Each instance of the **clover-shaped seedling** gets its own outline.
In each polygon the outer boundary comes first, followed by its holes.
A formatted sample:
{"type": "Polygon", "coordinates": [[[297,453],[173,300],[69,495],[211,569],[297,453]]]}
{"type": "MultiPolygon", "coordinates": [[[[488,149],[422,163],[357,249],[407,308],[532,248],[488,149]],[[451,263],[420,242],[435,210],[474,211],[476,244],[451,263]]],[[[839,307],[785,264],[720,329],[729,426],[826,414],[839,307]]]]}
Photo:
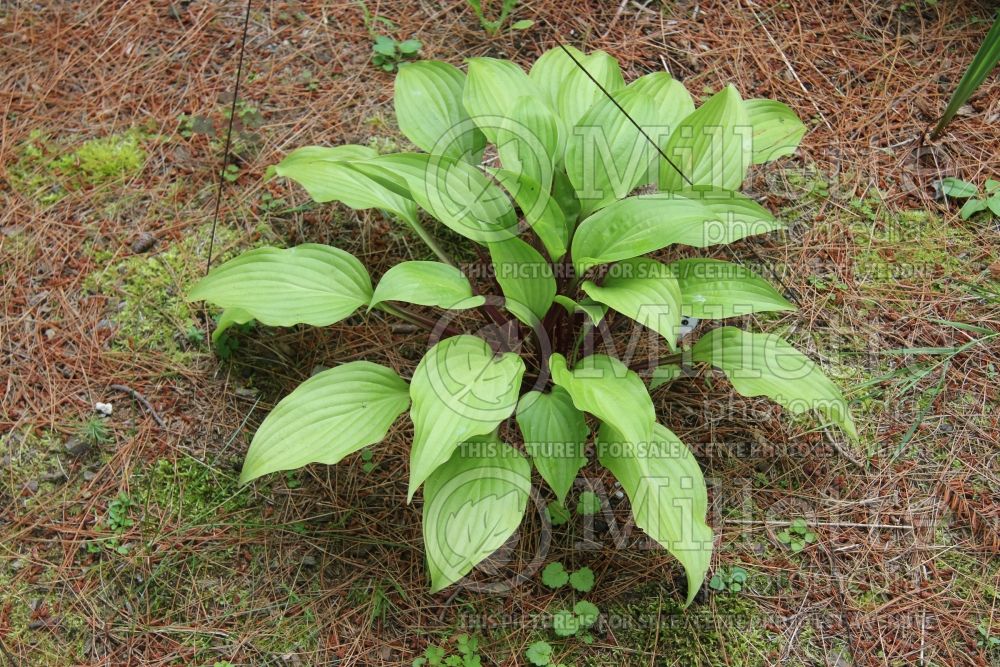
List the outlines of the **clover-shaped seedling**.
{"type": "Polygon", "coordinates": [[[795,553],[801,552],[807,544],[815,543],[817,537],[816,533],[810,530],[807,523],[804,519],[799,518],[792,521],[788,528],[777,533],[777,538],[781,543],[786,545],[795,553]]]}
{"type": "Polygon", "coordinates": [[[949,177],[943,179],[937,184],[941,193],[953,199],[962,199],[966,200],[960,211],[960,216],[963,220],[967,220],[973,215],[982,211],[988,210],[995,216],[1000,217],[1000,181],[993,179],[986,179],[982,192],[973,184],[957,178],[949,177]]]}
{"type": "Polygon", "coordinates": [[[738,565],[731,568],[720,568],[712,577],[709,583],[710,588],[717,591],[721,591],[740,592],[748,577],[747,571],[738,565]]]}
{"type": "Polygon", "coordinates": [[[584,567],[571,573],[568,572],[560,562],[554,562],[547,565],[542,572],[542,583],[549,588],[558,589],[569,583],[574,590],[581,592],[590,592],[594,585],[594,572],[588,567],[584,567]]]}
{"type": "Polygon", "coordinates": [[[547,506],[548,517],[552,526],[557,527],[566,524],[570,518],[570,513],[563,505],[556,501],[551,501],[547,506]]]}

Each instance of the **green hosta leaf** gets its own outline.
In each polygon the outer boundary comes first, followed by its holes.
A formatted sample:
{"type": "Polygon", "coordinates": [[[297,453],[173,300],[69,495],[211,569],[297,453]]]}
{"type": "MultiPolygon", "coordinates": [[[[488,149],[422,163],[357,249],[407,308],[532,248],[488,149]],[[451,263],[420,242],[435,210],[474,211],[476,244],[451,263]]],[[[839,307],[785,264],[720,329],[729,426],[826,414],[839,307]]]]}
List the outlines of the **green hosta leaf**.
{"type": "Polygon", "coordinates": [[[693,360],[709,363],[723,371],[727,375],[737,392],[745,396],[767,396],[795,414],[800,414],[811,409],[817,411],[829,421],[836,423],[855,441],[859,438],[847,403],[840,390],[820,369],[814,362],[776,335],[746,332],[733,327],[722,327],[710,331],[695,344],[692,351],[693,360]]]}
{"type": "Polygon", "coordinates": [[[669,264],[669,269],[678,279],[682,300],[682,315],[702,319],[722,319],[757,312],[796,310],[795,306],[789,302],[767,282],[749,270],[737,264],[711,259],[694,258],[682,260],[669,264]]]}
{"type": "Polygon", "coordinates": [[[354,361],[319,373],[308,379],[278,403],[265,419],[252,440],[240,477],[241,484],[271,472],[294,469],[312,463],[335,464],[348,455],[383,439],[391,425],[406,409],[410,400],[406,383],[392,370],[366,361],[354,361]]]}
{"type": "Polygon", "coordinates": [[[580,124],[583,117],[593,106],[606,100],[605,93],[588,77],[587,73],[599,82],[606,92],[614,95],[625,87],[624,79],[617,60],[603,51],[594,51],[581,59],[577,50],[571,49],[583,69],[570,62],[571,69],[559,88],[557,103],[558,112],[568,127],[580,124]]]}
{"type": "Polygon", "coordinates": [[[626,89],[635,90],[651,98],[654,102],[654,111],[649,128],[644,128],[661,148],[665,148],[670,134],[680,123],[685,118],[695,111],[694,101],[682,83],[672,78],[668,72],[655,72],[641,77],[627,85],[626,89]]]}
{"type": "Polygon", "coordinates": [[[514,199],[523,214],[525,219],[542,243],[552,260],[557,261],[565,255],[570,234],[569,224],[563,211],[556,199],[543,190],[539,184],[527,176],[501,169],[493,171],[494,177],[514,199]]]}
{"type": "Polygon", "coordinates": [[[747,236],[769,232],[784,227],[771,214],[754,202],[736,193],[729,193],[726,199],[710,197],[688,191],[684,196],[677,194],[662,194],[629,197],[614,203],[587,218],[578,227],[572,241],[572,255],[577,273],[581,275],[592,266],[642,255],[676,243],[697,247],[731,243],[747,236]]]}
{"type": "Polygon", "coordinates": [[[503,119],[497,131],[497,146],[503,169],[527,176],[539,184],[546,193],[550,190],[553,168],[562,161],[567,130],[559,118],[536,96],[525,96],[518,97],[503,119]]]}
{"type": "Polygon", "coordinates": [[[556,284],[550,263],[530,245],[518,238],[513,238],[502,242],[489,244],[490,255],[496,278],[504,293],[507,309],[519,319],[530,326],[535,326],[545,315],[551,305],[556,292],[556,284]]]}
{"type": "Polygon", "coordinates": [[[542,583],[549,588],[557,589],[565,585],[569,580],[569,575],[562,564],[558,562],[551,562],[542,570],[542,583]]]}
{"type": "MultiPolygon", "coordinates": [[[[746,110],[738,92],[730,85],[715,95],[681,122],[671,135],[664,152],[694,185],[707,185],[730,190],[739,190],[752,159],[751,134],[746,110]]],[[[675,191],[685,189],[689,185],[678,171],[665,163],[660,168],[660,190],[675,191]]]]}
{"type": "Polygon", "coordinates": [[[592,325],[597,326],[606,314],[608,307],[602,304],[587,298],[582,299],[578,302],[563,295],[558,295],[554,298],[554,302],[562,306],[569,314],[573,315],[579,312],[584,313],[590,318],[592,325]]]}
{"type": "Polygon", "coordinates": [[[498,131],[520,97],[534,95],[534,86],[524,71],[515,62],[490,58],[469,58],[468,63],[468,74],[463,94],[463,104],[469,115],[487,137],[491,143],[497,144],[498,131]]]}
{"type": "Polygon", "coordinates": [[[401,153],[381,156],[354,164],[357,169],[378,178],[390,174],[404,182],[410,196],[429,213],[458,234],[482,244],[502,241],[517,235],[517,218],[510,201],[503,191],[476,168],[463,161],[456,161],[450,158],[419,153],[401,153]]]}
{"type": "Polygon", "coordinates": [[[794,153],[807,129],[792,109],[780,102],[767,99],[751,99],[744,102],[747,118],[752,128],[752,164],[762,164],[794,153]]]}
{"type": "Polygon", "coordinates": [[[440,262],[426,261],[406,261],[391,267],[383,276],[374,290],[369,309],[385,301],[396,301],[427,306],[435,306],[444,308],[463,309],[478,307],[486,301],[483,297],[473,297],[471,285],[465,275],[457,268],[440,262]]]}
{"type": "Polygon", "coordinates": [[[525,448],[539,472],[555,493],[560,504],[564,504],[567,495],[579,471],[587,463],[584,450],[589,431],[583,413],[576,409],[568,393],[560,387],[554,387],[550,394],[532,391],[523,395],[518,404],[516,419],[524,438],[525,448]]]}
{"type": "Polygon", "coordinates": [[[226,330],[235,325],[246,324],[254,319],[250,313],[238,308],[226,308],[219,317],[215,328],[212,334],[212,339],[213,345],[217,345],[222,336],[226,330]]]}
{"type": "MultiPolygon", "coordinates": [[[[580,592],[588,592],[592,590],[595,580],[593,571],[588,567],[584,567],[570,574],[569,582],[573,589],[580,592]]],[[[580,612],[574,609],[579,614],[580,612]]],[[[596,610],[594,613],[596,617],[596,610]]],[[[589,623],[585,625],[591,625],[589,623]]]]}
{"type": "Polygon", "coordinates": [[[349,253],[334,247],[317,244],[305,244],[287,249],[268,247],[248,251],[214,269],[191,289],[187,297],[188,301],[206,301],[226,309],[239,309],[244,319],[247,315],[268,326],[289,326],[301,323],[317,326],[330,325],[347,317],[360,307],[367,304],[372,294],[370,279],[363,265],[349,253]]]}
{"type": "Polygon", "coordinates": [[[568,229],[573,229],[580,215],[580,203],[576,196],[573,186],[568,177],[563,169],[557,169],[554,174],[553,181],[552,196],[556,201],[560,208],[564,213],[567,223],[568,229]]]}
{"type": "MultiPolygon", "coordinates": [[[[559,112],[559,92],[563,85],[577,68],[561,48],[557,46],[547,51],[536,60],[530,69],[529,78],[534,85],[541,99],[555,112],[559,112]]],[[[568,45],[566,48],[581,62],[585,58],[584,54],[574,47],[568,45]]],[[[585,107],[581,112],[586,111],[585,107]]]]}
{"type": "Polygon", "coordinates": [[[656,423],[650,440],[640,447],[608,425],[602,426],[598,436],[599,461],[612,472],[629,498],[636,525],[678,559],[685,569],[688,584],[687,604],[691,603],[700,588],[710,563],[713,539],[711,528],[706,524],[707,506],[707,491],[702,472],[690,451],[672,432],[656,423]]]}
{"type": "Polygon", "coordinates": [[[650,379],[649,388],[653,390],[678,378],[683,376],[684,372],[678,364],[663,364],[654,369],[650,379]]]}
{"type": "Polygon", "coordinates": [[[568,369],[565,358],[557,353],[550,357],[549,362],[554,384],[563,388],[569,393],[577,409],[592,414],[602,421],[611,424],[631,442],[646,442],[650,439],[655,416],[652,401],[642,381],[636,373],[630,370],[619,360],[599,354],[580,359],[572,371],[568,369]]]}
{"type": "Polygon", "coordinates": [[[432,592],[436,592],[457,581],[471,571],[473,567],[501,547],[520,525],[531,488],[530,465],[521,454],[491,434],[463,444],[426,481],[422,513],[424,542],[432,584],[432,592]]]}
{"type": "Polygon", "coordinates": [[[671,350],[676,349],[676,343],[681,322],[681,293],[678,281],[670,267],[647,258],[633,258],[614,265],[600,287],[591,281],[583,282],[582,290],[595,301],[602,303],[660,334],[665,338],[671,350]]]}
{"type": "Polygon", "coordinates": [[[567,174],[576,191],[576,195],[581,205],[581,213],[585,215],[627,195],[636,185],[645,180],[656,152],[626,115],[616,106],[615,101],[643,126],[654,116],[655,108],[653,99],[634,89],[626,89],[616,95],[614,100],[603,97],[589,109],[572,129],[566,143],[565,165],[567,174]]]}
{"type": "Polygon", "coordinates": [[[375,150],[361,146],[346,145],[335,147],[310,146],[296,149],[273,168],[277,175],[293,180],[304,188],[313,200],[320,203],[334,201],[339,201],[354,209],[382,209],[395,214],[409,222],[415,222],[417,214],[416,204],[404,193],[391,189],[384,184],[359,171],[353,166],[357,161],[375,158],[375,150]]]}
{"type": "Polygon", "coordinates": [[[460,335],[443,340],[429,350],[414,371],[410,387],[412,401],[411,418],[414,424],[414,435],[410,458],[409,501],[427,477],[451,456],[458,444],[472,437],[489,433],[513,413],[525,367],[522,359],[514,353],[495,356],[486,341],[471,335],[460,335]]]}
{"type": "Polygon", "coordinates": [[[465,74],[450,64],[439,61],[426,60],[402,65],[395,80],[394,105],[400,130],[415,144],[429,153],[436,153],[478,164],[486,139],[469,117],[462,102],[462,96],[466,78],[465,74]]]}

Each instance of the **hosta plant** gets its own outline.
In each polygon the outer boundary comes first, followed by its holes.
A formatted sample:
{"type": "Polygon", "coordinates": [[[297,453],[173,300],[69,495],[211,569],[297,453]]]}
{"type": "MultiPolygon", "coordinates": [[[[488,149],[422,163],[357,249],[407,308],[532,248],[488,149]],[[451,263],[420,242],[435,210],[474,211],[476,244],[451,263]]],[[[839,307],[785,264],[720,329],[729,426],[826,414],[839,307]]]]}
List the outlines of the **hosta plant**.
{"type": "Polygon", "coordinates": [[[698,320],[722,321],[753,313],[794,308],[772,285],[737,263],[671,255],[682,247],[707,248],[783,227],[766,209],[738,192],[749,168],[793,152],[805,129],[788,106],[771,100],[743,100],[734,87],[725,87],[697,108],[685,87],[662,71],[627,82],[612,56],[569,49],[548,50],[526,72],[512,61],[471,58],[465,72],[441,61],[406,63],[396,77],[394,102],[399,128],[420,151],[380,155],[365,146],[303,147],[288,154],[273,171],[301,185],[316,202],[339,202],[356,209],[378,209],[409,228],[428,248],[428,259],[400,262],[374,280],[360,261],[345,250],[320,244],[253,249],[212,270],[188,295],[223,308],[217,331],[252,320],[268,326],[331,325],[350,317],[396,316],[431,331],[425,354],[415,368],[391,368],[365,360],[346,362],[312,376],[276,405],[257,430],[244,462],[241,481],[314,463],[332,464],[381,440],[405,411],[412,425],[407,499],[422,491],[423,536],[431,587],[436,591],[459,580],[512,536],[526,511],[534,468],[561,504],[590,454],[619,481],[630,503],[636,525],[676,557],[686,570],[688,602],[699,589],[709,564],[713,537],[706,520],[708,493],[698,463],[680,439],[657,420],[647,382],[663,383],[655,362],[720,369],[743,396],[769,396],[794,413],[810,410],[856,436],[843,395],[812,361],[777,336],[717,325],[691,344],[679,338],[698,320]],[[618,356],[616,343],[631,330],[667,347],[640,364],[618,356]],[[443,234],[467,241],[491,267],[457,264],[439,241],[443,234]]]}

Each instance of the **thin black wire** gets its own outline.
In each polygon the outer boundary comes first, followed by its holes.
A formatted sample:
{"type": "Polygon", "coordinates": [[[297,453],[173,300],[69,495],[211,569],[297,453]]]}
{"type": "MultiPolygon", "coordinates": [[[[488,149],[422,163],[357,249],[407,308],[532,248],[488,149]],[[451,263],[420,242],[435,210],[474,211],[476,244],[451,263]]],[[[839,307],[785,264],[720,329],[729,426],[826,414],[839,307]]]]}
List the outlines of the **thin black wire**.
{"type": "Polygon", "coordinates": [[[231,138],[242,76],[245,49],[248,33],[248,29],[252,0],[247,0],[235,83],[233,95],[228,122],[222,165],[218,178],[217,193],[213,216],[206,268],[206,274],[210,271],[214,247],[214,243],[221,204],[223,189],[225,181],[225,171],[229,163],[229,156],[231,145],[231,138]]]}
{"type": "MultiPolygon", "coordinates": [[[[694,187],[694,184],[681,170],[649,136],[643,129],[588,70],[579,62],[562,42],[557,40],[558,45],[579,69],[583,71],[586,75],[632,124],[637,128],[642,135],[657,151],[670,166],[674,168],[689,186],[694,187]]],[[[786,297],[799,306],[798,293],[786,283],[770,265],[766,263],[752,247],[748,247],[755,261],[767,270],[771,275],[784,289],[786,297]]],[[[725,249],[742,267],[743,263],[728,244],[724,244],[725,249]]]]}
{"type": "Polygon", "coordinates": [[[601,91],[635,127],[642,135],[657,151],[668,164],[673,167],[689,186],[693,186],[693,183],[683,172],[666,154],[658,145],[603,86],[575,57],[561,41],[556,41],[559,46],[573,62],[601,91]]]}

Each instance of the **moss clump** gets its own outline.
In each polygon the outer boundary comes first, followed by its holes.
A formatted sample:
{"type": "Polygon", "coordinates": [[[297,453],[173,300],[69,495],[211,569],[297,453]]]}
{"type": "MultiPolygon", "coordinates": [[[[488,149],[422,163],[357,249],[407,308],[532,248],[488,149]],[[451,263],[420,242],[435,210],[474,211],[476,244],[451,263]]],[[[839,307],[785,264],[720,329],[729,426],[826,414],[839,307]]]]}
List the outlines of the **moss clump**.
{"type": "MultiPolygon", "coordinates": [[[[91,273],[83,282],[88,291],[116,298],[108,318],[118,329],[111,346],[118,350],[139,350],[162,353],[179,362],[187,361],[191,352],[200,349],[203,334],[196,325],[193,306],[185,301],[184,294],[202,273],[211,228],[205,227],[158,254],[133,256],[91,273]]],[[[237,235],[220,225],[216,232],[216,247],[228,245],[237,235]]]]}
{"type": "Polygon", "coordinates": [[[125,132],[88,140],[74,149],[67,151],[66,142],[54,140],[40,130],[33,130],[19,148],[15,162],[9,170],[12,185],[20,192],[44,205],[55,203],[74,190],[99,186],[133,177],[140,172],[146,160],[146,153],[142,146],[143,134],[135,128],[125,132]]]}

